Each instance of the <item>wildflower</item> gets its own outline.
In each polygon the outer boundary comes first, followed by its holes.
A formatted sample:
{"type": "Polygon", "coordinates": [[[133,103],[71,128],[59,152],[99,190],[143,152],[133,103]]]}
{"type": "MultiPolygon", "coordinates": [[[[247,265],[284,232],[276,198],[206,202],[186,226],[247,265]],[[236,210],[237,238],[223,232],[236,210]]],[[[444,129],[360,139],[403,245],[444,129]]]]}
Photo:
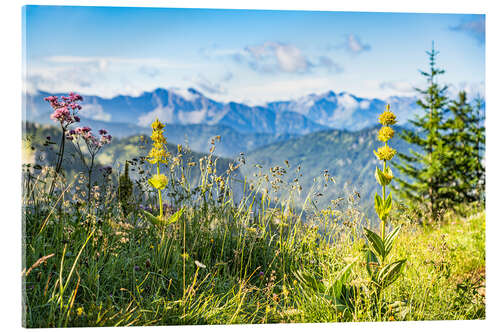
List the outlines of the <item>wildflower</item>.
{"type": "Polygon", "coordinates": [[[71,124],[80,121],[80,118],[76,114],[77,111],[83,109],[77,102],[84,100],[79,94],[70,93],[69,96],[61,96],[60,100],[58,96],[50,96],[43,99],[48,102],[49,102],[54,111],[53,112],[50,117],[52,120],[60,122],[61,126],[65,129],[71,124]]]}
{"type": "Polygon", "coordinates": [[[161,130],[165,127],[164,126],[158,119],[158,118],[152,123],[151,127],[152,125],[153,130],[161,130]]]}
{"type": "Polygon", "coordinates": [[[151,138],[153,141],[153,146],[150,151],[147,157],[149,163],[153,164],[162,163],[167,163],[166,159],[169,155],[164,146],[166,144],[166,140],[163,135],[163,131],[164,125],[157,119],[152,123],[153,132],[151,138]]]}
{"type": "Polygon", "coordinates": [[[155,164],[160,163],[163,159],[164,154],[165,156],[165,152],[163,148],[158,148],[154,146],[153,146],[149,153],[147,157],[148,161],[152,164],[155,164]]]}
{"type": "Polygon", "coordinates": [[[387,126],[382,126],[384,127],[381,127],[378,133],[378,140],[384,142],[386,142],[391,139],[394,135],[394,131],[391,127],[387,126]]]}
{"type": "Polygon", "coordinates": [[[394,176],[390,168],[389,167],[387,171],[383,171],[382,173],[385,178],[386,179],[390,182],[394,177],[394,176]]]}
{"type": "Polygon", "coordinates": [[[379,160],[385,160],[383,161],[391,160],[394,156],[396,154],[396,150],[386,145],[386,146],[379,147],[377,151],[374,151],[374,153],[379,160]]]}
{"type": "Polygon", "coordinates": [[[90,202],[91,195],[90,194],[90,189],[92,181],[92,171],[94,167],[94,158],[99,152],[103,146],[110,143],[112,138],[111,135],[104,135],[108,132],[105,130],[99,130],[100,137],[94,135],[91,128],[87,126],[82,127],[78,127],[73,130],[70,130],[67,139],[73,142],[73,144],[77,152],[80,156],[86,167],[88,172],[88,182],[87,186],[88,190],[87,200],[90,202]],[[86,161],[84,152],[81,148],[80,140],[84,140],[87,150],[87,152],[90,156],[90,161],[86,161]]]}
{"type": "Polygon", "coordinates": [[[381,186],[385,186],[389,184],[391,184],[390,183],[394,177],[394,176],[390,167],[387,167],[381,171],[377,166],[375,172],[375,177],[377,181],[381,186]]]}
{"type": "Polygon", "coordinates": [[[379,122],[383,125],[392,125],[396,124],[396,118],[395,114],[390,111],[390,105],[388,104],[385,111],[379,116],[379,122]]]}
{"type": "Polygon", "coordinates": [[[152,186],[156,189],[161,190],[165,188],[168,183],[168,178],[163,174],[157,174],[148,180],[151,186],[152,186]]]}
{"type": "Polygon", "coordinates": [[[205,267],[207,266],[202,263],[196,260],[195,261],[195,265],[200,268],[207,268],[205,267]]]}
{"type": "Polygon", "coordinates": [[[77,310],[77,314],[80,318],[83,314],[84,312],[84,309],[82,307],[78,307],[77,310]]]}

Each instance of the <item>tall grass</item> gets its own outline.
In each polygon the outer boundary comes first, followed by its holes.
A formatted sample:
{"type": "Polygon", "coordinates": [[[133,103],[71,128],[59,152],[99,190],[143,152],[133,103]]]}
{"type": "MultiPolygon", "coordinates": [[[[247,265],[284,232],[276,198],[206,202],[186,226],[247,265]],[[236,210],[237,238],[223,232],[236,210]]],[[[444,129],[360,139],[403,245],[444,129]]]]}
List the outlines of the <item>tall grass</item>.
{"type": "Polygon", "coordinates": [[[314,205],[317,193],[336,185],[330,176],[318,175],[317,187],[310,190],[305,204],[298,206],[295,201],[301,190],[300,179],[285,184],[281,176],[290,171],[286,162],[268,171],[256,168],[257,180],[251,184],[234,176],[245,160],[236,161],[225,173],[218,172],[214,139],[212,152],[198,161],[189,160],[189,150],[180,146],[177,153],[160,171],[170,179],[164,191],[162,213],[170,223],[152,223],[143,209],[156,217],[160,210],[156,193],[146,183],[152,172],[141,161],[134,165],[134,188],[127,209],[122,210],[116,184],[109,175],[100,183],[88,188],[85,173],[78,174],[72,179],[57,178],[51,191],[53,170],[49,165],[37,170],[27,166],[23,171],[24,243],[23,300],[25,327],[166,325],[404,320],[464,319],[484,318],[484,212],[467,207],[463,216],[451,215],[443,227],[433,228],[418,226],[402,214],[389,217],[393,225],[403,225],[393,255],[409,259],[404,275],[384,292],[388,306],[383,312],[373,312],[374,301],[367,292],[370,281],[365,269],[363,256],[365,245],[362,226],[370,223],[356,207],[356,194],[333,202],[328,208],[321,210],[314,205]],[[243,187],[243,193],[233,193],[234,186],[243,187]],[[343,304],[337,302],[336,295],[343,295],[343,304]],[[190,177],[199,171],[199,177],[190,177]]]}

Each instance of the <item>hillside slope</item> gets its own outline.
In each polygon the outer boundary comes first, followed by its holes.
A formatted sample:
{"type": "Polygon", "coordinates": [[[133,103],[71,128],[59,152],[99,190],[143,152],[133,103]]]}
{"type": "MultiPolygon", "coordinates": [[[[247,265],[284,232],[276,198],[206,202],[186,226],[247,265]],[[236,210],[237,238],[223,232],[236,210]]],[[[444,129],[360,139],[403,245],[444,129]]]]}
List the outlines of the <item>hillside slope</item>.
{"type": "MultiPolygon", "coordinates": [[[[324,209],[331,201],[341,197],[345,198],[352,193],[359,193],[360,199],[360,206],[369,216],[373,216],[373,196],[379,188],[374,177],[375,165],[381,166],[381,162],[377,160],[373,153],[380,143],[376,140],[378,127],[353,132],[338,130],[330,130],[313,133],[263,147],[249,153],[247,157],[247,164],[242,170],[243,174],[250,179],[255,179],[255,164],[261,165],[264,171],[268,172],[271,167],[279,166],[286,167],[285,160],[289,162],[289,170],[283,178],[290,183],[297,175],[295,171],[300,165],[299,182],[303,189],[300,199],[304,200],[314,184],[317,189],[326,169],[335,180],[335,184],[324,191],[320,190],[314,192],[313,198],[317,201],[317,206],[324,209]]],[[[391,146],[400,151],[407,152],[409,148],[408,144],[395,136],[391,146]]],[[[396,128],[396,132],[400,132],[400,128],[396,128]]],[[[393,160],[398,161],[397,156],[393,160]]],[[[396,170],[392,169],[397,176],[396,170]]]]}

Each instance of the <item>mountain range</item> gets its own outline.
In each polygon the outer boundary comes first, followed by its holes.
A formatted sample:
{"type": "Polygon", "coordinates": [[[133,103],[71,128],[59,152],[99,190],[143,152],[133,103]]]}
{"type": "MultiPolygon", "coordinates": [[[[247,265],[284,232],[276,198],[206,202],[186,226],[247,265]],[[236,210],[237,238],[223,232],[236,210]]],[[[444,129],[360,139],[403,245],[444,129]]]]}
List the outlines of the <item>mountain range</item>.
{"type": "MultiPolygon", "coordinates": [[[[157,117],[167,124],[166,133],[168,142],[185,144],[187,142],[194,151],[208,152],[210,138],[220,134],[222,138],[218,153],[222,156],[231,157],[243,151],[247,152],[259,147],[307,134],[332,129],[355,131],[374,126],[377,122],[377,115],[390,103],[402,126],[419,110],[415,98],[394,96],[386,100],[362,98],[346,92],[335,93],[331,91],[321,94],[311,94],[292,100],[270,102],[264,105],[256,106],[233,102],[224,103],[216,101],[191,88],[184,90],[175,88],[169,89],[158,88],[151,92],[145,92],[138,96],[121,95],[111,98],[104,98],[97,96],[83,96],[82,109],[79,113],[84,124],[94,128],[105,128],[116,137],[126,137],[131,135],[146,134],[150,132],[149,124],[157,117]]],[[[39,123],[52,123],[49,117],[52,110],[43,98],[52,95],[60,96],[65,94],[39,91],[24,96],[25,115],[24,120],[39,123]]]]}
{"type": "MultiPolygon", "coordinates": [[[[298,134],[305,134],[328,128],[356,130],[374,125],[376,121],[376,115],[389,103],[403,125],[418,108],[414,98],[393,96],[386,100],[362,98],[346,92],[336,93],[332,91],[321,94],[310,94],[294,100],[270,102],[262,106],[250,106],[246,104],[233,102],[225,103],[215,101],[205,96],[200,92],[192,88],[185,90],[159,88],[151,92],[145,92],[138,96],[121,95],[111,98],[104,98],[97,96],[83,96],[81,117],[108,122],[133,124],[142,127],[147,127],[157,117],[163,122],[176,125],[226,125],[243,133],[298,134]]],[[[39,120],[48,120],[50,108],[43,98],[52,95],[64,95],[59,93],[51,93],[40,91],[34,94],[26,94],[26,103],[27,121],[39,120]]]]}

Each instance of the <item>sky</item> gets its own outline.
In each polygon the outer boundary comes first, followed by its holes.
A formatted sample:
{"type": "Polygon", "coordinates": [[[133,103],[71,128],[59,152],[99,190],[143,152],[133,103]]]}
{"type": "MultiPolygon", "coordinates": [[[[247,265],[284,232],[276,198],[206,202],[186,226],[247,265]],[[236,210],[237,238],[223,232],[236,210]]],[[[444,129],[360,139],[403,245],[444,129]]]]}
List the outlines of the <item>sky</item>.
{"type": "Polygon", "coordinates": [[[42,91],[62,93],[72,90],[82,94],[109,97],[120,95],[137,95],[160,87],[181,90],[191,87],[214,99],[221,101],[234,101],[257,105],[272,101],[298,98],[312,93],[339,92],[345,91],[366,98],[386,98],[390,96],[410,96],[415,94],[414,88],[425,86],[425,80],[418,71],[428,69],[428,57],[425,52],[431,48],[433,42],[439,53],[436,63],[447,71],[439,81],[449,85],[451,93],[465,88],[469,93],[484,95],[485,65],[485,15],[294,11],[230,10],[107,7],[33,6],[23,8],[23,60],[25,87],[29,92],[42,91]]]}

